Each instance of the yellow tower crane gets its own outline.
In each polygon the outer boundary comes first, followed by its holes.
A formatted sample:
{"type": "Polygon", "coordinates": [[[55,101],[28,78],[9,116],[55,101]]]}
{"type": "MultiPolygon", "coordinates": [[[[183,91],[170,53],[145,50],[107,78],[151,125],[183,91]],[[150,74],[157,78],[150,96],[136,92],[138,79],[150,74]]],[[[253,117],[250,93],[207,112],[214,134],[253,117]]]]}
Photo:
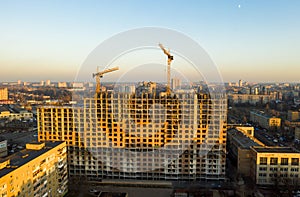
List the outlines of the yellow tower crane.
{"type": "Polygon", "coordinates": [[[167,91],[166,91],[168,96],[169,95],[170,95],[171,92],[170,85],[171,80],[170,79],[171,75],[170,77],[171,73],[170,72],[171,63],[173,59],[173,57],[170,53],[170,51],[168,51],[164,48],[162,44],[159,44],[159,46],[163,51],[165,55],[167,55],[168,58],[167,63],[167,91]]]}
{"type": "Polygon", "coordinates": [[[104,74],[118,70],[120,69],[118,67],[114,67],[114,68],[103,70],[105,71],[98,72],[97,70],[97,73],[93,73],[93,78],[96,77],[96,95],[98,95],[100,93],[101,89],[100,82],[100,78],[102,78],[104,74]]]}

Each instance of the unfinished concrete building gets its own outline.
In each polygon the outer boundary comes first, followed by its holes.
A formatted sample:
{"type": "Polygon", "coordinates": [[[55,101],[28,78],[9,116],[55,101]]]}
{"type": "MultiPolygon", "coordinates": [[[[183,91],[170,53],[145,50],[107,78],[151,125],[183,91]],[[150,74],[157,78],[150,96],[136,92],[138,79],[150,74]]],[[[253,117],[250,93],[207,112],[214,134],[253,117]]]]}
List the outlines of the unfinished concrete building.
{"type": "Polygon", "coordinates": [[[226,144],[226,116],[227,102],[224,94],[217,94],[213,95],[184,93],[169,96],[163,95],[157,96],[145,93],[138,96],[134,94],[109,92],[101,92],[96,98],[85,98],[82,104],[75,107],[57,106],[45,106],[38,109],[38,141],[51,141],[62,140],[66,141],[68,148],[68,167],[70,176],[78,176],[96,180],[105,178],[114,179],[168,180],[221,180],[225,178],[226,144]]]}

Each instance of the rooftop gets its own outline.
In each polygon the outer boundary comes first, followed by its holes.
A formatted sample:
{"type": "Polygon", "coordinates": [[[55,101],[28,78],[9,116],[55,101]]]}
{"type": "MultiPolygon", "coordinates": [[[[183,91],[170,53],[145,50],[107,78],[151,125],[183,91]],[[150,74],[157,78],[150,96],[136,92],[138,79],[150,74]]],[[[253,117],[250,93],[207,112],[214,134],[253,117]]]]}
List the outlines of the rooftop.
{"type": "Polygon", "coordinates": [[[8,107],[6,106],[0,105],[0,113],[5,111],[9,111],[8,107]]]}
{"type": "Polygon", "coordinates": [[[234,128],[229,130],[228,131],[227,133],[231,136],[232,136],[233,139],[238,142],[239,147],[242,147],[244,149],[250,149],[251,146],[260,146],[260,144],[256,142],[252,139],[244,134],[238,130],[234,128]]]}
{"type": "Polygon", "coordinates": [[[290,147],[252,147],[253,149],[254,150],[259,153],[300,153],[300,152],[290,147]]]}
{"type": "Polygon", "coordinates": [[[0,163],[2,163],[8,160],[10,160],[10,164],[0,170],[0,177],[2,177],[16,169],[20,167],[48,151],[64,142],[46,142],[45,145],[45,147],[39,150],[33,150],[27,149],[21,150],[21,151],[7,157],[0,160],[0,163]]]}

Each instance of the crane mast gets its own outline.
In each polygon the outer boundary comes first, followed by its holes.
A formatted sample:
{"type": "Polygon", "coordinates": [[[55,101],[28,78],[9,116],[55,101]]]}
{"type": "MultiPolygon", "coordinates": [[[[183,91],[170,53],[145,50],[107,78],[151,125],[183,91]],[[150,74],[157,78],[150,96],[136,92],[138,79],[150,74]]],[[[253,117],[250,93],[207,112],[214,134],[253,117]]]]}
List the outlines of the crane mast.
{"type": "Polygon", "coordinates": [[[102,78],[104,74],[109,73],[120,69],[118,67],[114,67],[114,68],[103,70],[105,71],[98,72],[97,70],[97,73],[93,73],[93,78],[96,77],[96,95],[97,95],[101,92],[100,79],[101,78],[102,78]]]}
{"type": "Polygon", "coordinates": [[[171,75],[170,77],[171,73],[170,72],[171,63],[173,59],[173,57],[170,53],[170,51],[168,51],[164,48],[162,44],[159,44],[159,46],[163,51],[165,55],[167,55],[168,60],[167,61],[167,91],[166,91],[168,96],[169,94],[170,96],[171,91],[170,86],[171,78],[170,80],[171,75]]]}

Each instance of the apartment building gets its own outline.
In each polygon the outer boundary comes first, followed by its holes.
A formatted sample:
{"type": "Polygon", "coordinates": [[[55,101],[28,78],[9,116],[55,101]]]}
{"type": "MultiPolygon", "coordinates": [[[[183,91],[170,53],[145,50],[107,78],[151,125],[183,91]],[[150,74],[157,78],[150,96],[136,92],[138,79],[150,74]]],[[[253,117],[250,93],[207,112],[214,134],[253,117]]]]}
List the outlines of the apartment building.
{"type": "Polygon", "coordinates": [[[287,119],[289,121],[298,121],[300,117],[299,114],[300,116],[300,112],[298,111],[296,111],[288,110],[287,119]]]}
{"type": "Polygon", "coordinates": [[[300,179],[299,172],[300,165],[299,161],[300,157],[300,152],[289,147],[270,147],[266,146],[261,142],[252,136],[250,136],[242,130],[235,128],[231,128],[233,129],[228,130],[228,139],[229,157],[235,161],[236,161],[238,173],[244,176],[250,177],[256,184],[261,185],[274,185],[287,184],[296,185],[300,183],[300,179]]]}
{"type": "Polygon", "coordinates": [[[4,157],[7,156],[8,152],[7,147],[7,141],[4,137],[0,137],[0,157],[4,157]]]}
{"type": "Polygon", "coordinates": [[[276,117],[272,117],[262,112],[255,111],[251,111],[250,114],[250,121],[255,122],[253,123],[257,123],[262,127],[268,129],[275,128],[279,128],[281,125],[281,119],[276,117]]]}
{"type": "Polygon", "coordinates": [[[6,88],[0,88],[0,100],[8,100],[8,89],[6,88]]]}
{"type": "Polygon", "coordinates": [[[252,104],[250,105],[264,104],[268,103],[273,100],[276,100],[276,98],[275,94],[268,95],[264,95],[248,94],[229,94],[228,97],[229,101],[234,104],[252,104]]]}
{"type": "Polygon", "coordinates": [[[64,196],[68,190],[67,158],[66,151],[66,142],[48,142],[46,143],[34,143],[26,144],[26,149],[0,160],[0,196],[4,197],[23,196],[35,197],[39,196],[43,197],[50,196],[64,196]]]}
{"type": "Polygon", "coordinates": [[[221,180],[225,178],[226,114],[227,105],[225,95],[210,96],[206,94],[181,94],[171,97],[162,96],[153,97],[148,94],[141,94],[140,98],[133,94],[125,93],[103,92],[96,98],[85,98],[80,107],[52,106],[45,106],[38,109],[38,127],[39,141],[51,141],[62,140],[66,141],[68,148],[68,155],[69,175],[74,176],[80,176],[98,179],[107,178],[118,179],[183,180],[221,180]]]}
{"type": "Polygon", "coordinates": [[[263,185],[275,185],[286,184],[284,185],[293,184],[300,184],[299,171],[300,165],[299,161],[300,157],[300,152],[291,148],[287,147],[251,147],[252,153],[252,159],[250,171],[252,177],[256,184],[263,185]]]}
{"type": "Polygon", "coordinates": [[[23,109],[17,110],[13,109],[13,110],[8,107],[9,106],[4,105],[2,106],[0,106],[0,119],[6,118],[10,120],[17,119],[21,119],[21,118],[25,119],[29,119],[33,117],[33,113],[26,111],[28,110],[23,109]]]}

